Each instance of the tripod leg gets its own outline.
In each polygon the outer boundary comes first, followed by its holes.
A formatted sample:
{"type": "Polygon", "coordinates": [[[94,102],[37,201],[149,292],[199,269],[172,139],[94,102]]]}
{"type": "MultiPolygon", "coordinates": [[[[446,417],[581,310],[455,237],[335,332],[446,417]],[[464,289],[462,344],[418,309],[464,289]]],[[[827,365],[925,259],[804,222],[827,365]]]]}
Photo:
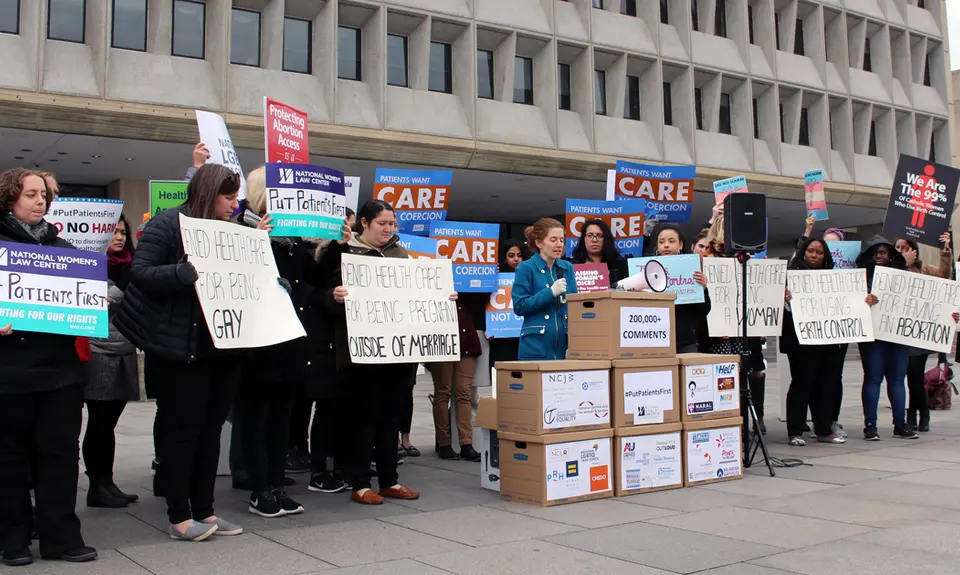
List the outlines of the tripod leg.
{"type": "Polygon", "coordinates": [[[765,462],[771,477],[775,476],[775,472],[764,440],[760,431],[757,413],[751,397],[748,395],[746,399],[748,403],[749,417],[748,419],[752,420],[753,431],[750,435],[750,443],[752,444],[755,438],[756,443],[752,446],[752,450],[744,465],[745,469],[751,467],[757,452],[758,448],[762,450],[765,462]]]}

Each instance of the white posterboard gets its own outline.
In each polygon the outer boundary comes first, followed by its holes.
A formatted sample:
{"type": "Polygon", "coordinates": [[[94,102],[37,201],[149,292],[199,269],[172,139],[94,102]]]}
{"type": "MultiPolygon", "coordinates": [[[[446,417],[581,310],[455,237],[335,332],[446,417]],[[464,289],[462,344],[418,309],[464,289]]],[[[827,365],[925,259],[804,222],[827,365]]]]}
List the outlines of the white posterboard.
{"type": "Polygon", "coordinates": [[[870,308],[865,301],[867,294],[866,269],[834,269],[830,270],[790,270],[787,275],[787,285],[792,297],[790,305],[798,341],[802,345],[823,345],[868,342],[873,341],[874,337],[870,308]]]}
{"type": "Polygon", "coordinates": [[[354,211],[354,213],[358,212],[359,207],[358,206],[360,186],[360,177],[354,176],[344,176],[344,188],[346,203],[346,207],[354,211]]]}
{"type": "Polygon", "coordinates": [[[457,303],[449,299],[454,292],[451,260],[386,258],[343,254],[341,265],[343,285],[349,288],[345,303],[350,356],[353,363],[362,364],[460,361],[460,345],[457,303]]]}
{"type": "Polygon", "coordinates": [[[196,115],[200,141],[205,144],[210,154],[209,158],[206,163],[220,164],[229,168],[239,176],[241,183],[239,198],[243,200],[246,196],[246,181],[224,119],[220,115],[210,112],[196,110],[196,115]]]}
{"type": "MultiPolygon", "coordinates": [[[[762,259],[750,259],[747,266],[747,319],[748,337],[768,337],[780,335],[783,313],[787,266],[787,262],[782,260],[762,259]]],[[[710,337],[738,337],[742,335],[741,320],[742,301],[741,296],[741,264],[734,258],[707,257],[703,259],[703,272],[707,278],[712,310],[708,315],[708,328],[710,337]]]]}
{"type": "Polygon", "coordinates": [[[954,281],[880,266],[875,268],[871,292],[879,301],[871,309],[876,340],[902,344],[934,352],[952,352],[956,323],[953,318],[954,313],[960,312],[960,284],[954,281]]]}
{"type": "Polygon", "coordinates": [[[225,349],[265,347],[306,336],[287,292],[278,282],[279,275],[267,232],[224,221],[189,218],[179,214],[183,246],[189,260],[197,270],[199,277],[195,285],[199,301],[215,348],[225,349]]]}
{"type": "MultiPolygon", "coordinates": [[[[98,252],[105,252],[111,242],[123,209],[123,201],[115,199],[59,197],[53,202],[45,218],[47,222],[58,227],[58,237],[69,242],[77,249],[98,252]]],[[[127,230],[128,235],[136,230],[127,230]]]]}

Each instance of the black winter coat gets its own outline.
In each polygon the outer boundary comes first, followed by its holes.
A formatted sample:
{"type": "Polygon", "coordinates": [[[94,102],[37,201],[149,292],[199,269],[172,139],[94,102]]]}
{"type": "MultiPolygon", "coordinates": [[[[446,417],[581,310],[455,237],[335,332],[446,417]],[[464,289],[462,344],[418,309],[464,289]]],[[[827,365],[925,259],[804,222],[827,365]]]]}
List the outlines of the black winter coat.
{"type": "Polygon", "coordinates": [[[184,256],[178,215],[187,211],[186,206],[163,210],[148,222],[138,243],[137,250],[130,268],[130,282],[114,319],[116,327],[132,343],[149,355],[155,355],[169,361],[192,361],[204,356],[220,352],[215,350],[193,284],[185,284],[179,280],[176,271],[178,263],[184,256]]]}
{"type": "MultiPolygon", "coordinates": [[[[50,391],[86,383],[85,372],[77,354],[74,336],[22,331],[15,331],[9,335],[0,337],[0,396],[50,391]]],[[[47,233],[39,242],[16,224],[7,220],[5,212],[0,211],[0,241],[73,249],[72,245],[57,237],[57,228],[49,224],[47,233]]],[[[9,322],[0,317],[0,326],[4,326],[9,322]]]]}

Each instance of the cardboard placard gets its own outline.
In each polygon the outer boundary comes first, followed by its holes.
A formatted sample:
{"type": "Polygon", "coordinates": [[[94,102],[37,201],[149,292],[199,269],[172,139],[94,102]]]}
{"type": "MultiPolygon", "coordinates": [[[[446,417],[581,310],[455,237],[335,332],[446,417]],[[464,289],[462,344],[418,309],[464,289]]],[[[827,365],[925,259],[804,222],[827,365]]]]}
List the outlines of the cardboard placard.
{"type": "Polygon", "coordinates": [[[617,497],[681,488],[684,482],[682,428],[680,423],[617,429],[615,445],[618,453],[615,493],[617,497]]]}
{"type": "Polygon", "coordinates": [[[741,175],[718,181],[713,182],[716,204],[719,205],[723,203],[726,196],[732,193],[745,193],[748,191],[746,177],[741,175]]]}
{"type": "Polygon", "coordinates": [[[667,293],[605,291],[585,294],[571,294],[567,296],[568,308],[568,357],[572,359],[621,359],[671,357],[676,354],[675,312],[674,307],[675,294],[667,293]]]}
{"type": "Polygon", "coordinates": [[[861,241],[827,241],[826,243],[834,262],[834,269],[853,269],[857,268],[856,261],[857,256],[861,253],[861,241]]]}
{"type": "MultiPolygon", "coordinates": [[[[58,228],[58,237],[67,241],[79,250],[99,252],[105,252],[112,240],[123,209],[124,201],[115,199],[58,197],[51,205],[45,220],[58,228]]],[[[130,235],[136,230],[126,230],[130,235]]]]}
{"type": "Polygon", "coordinates": [[[644,229],[646,202],[642,200],[629,200],[610,202],[602,201],[566,199],[565,236],[566,256],[571,258],[583,232],[583,223],[593,219],[599,219],[608,225],[612,233],[616,247],[623,255],[641,255],[643,251],[644,229]]]}
{"type": "Polygon", "coordinates": [[[150,217],[155,217],[160,211],[180,206],[187,200],[187,190],[189,182],[185,181],[168,181],[152,180],[149,182],[150,202],[150,217]]]}
{"type": "Polygon", "coordinates": [[[887,237],[910,239],[925,245],[942,247],[938,237],[950,230],[950,219],[953,212],[960,175],[960,170],[901,153],[891,191],[883,226],[883,234],[887,237]]]}
{"type": "Polygon", "coordinates": [[[679,354],[679,383],[682,396],[682,409],[681,420],[685,422],[733,417],[740,414],[740,375],[739,371],[740,357],[731,355],[699,354],[679,354]]]}
{"type": "Polygon", "coordinates": [[[874,336],[870,308],[865,301],[867,294],[866,269],[842,270],[829,270],[789,270],[787,277],[787,283],[792,297],[790,305],[798,341],[801,345],[823,345],[874,341],[874,336]]]}
{"type": "Polygon", "coordinates": [[[597,264],[593,263],[585,264],[574,264],[575,279],[577,286],[577,293],[588,293],[609,290],[611,287],[608,265],[601,263],[597,264]]]}
{"type": "Polygon", "coordinates": [[[806,207],[808,216],[813,216],[814,221],[823,221],[829,219],[824,190],[824,175],[822,170],[812,170],[805,173],[805,195],[806,207]]]}
{"type": "Polygon", "coordinates": [[[384,201],[394,207],[399,226],[399,232],[409,234],[425,236],[429,234],[431,222],[446,220],[452,181],[452,171],[405,170],[377,168],[375,174],[373,198],[384,201]]]}
{"type": "Polygon", "coordinates": [[[951,280],[885,267],[875,267],[871,292],[880,301],[871,308],[875,339],[916,347],[934,352],[948,353],[952,351],[957,325],[952,316],[960,310],[960,283],[951,280]]]}
{"type": "Polygon", "coordinates": [[[702,271],[701,256],[697,254],[683,254],[679,255],[632,258],[628,259],[629,274],[634,275],[642,272],[645,264],[650,260],[654,260],[663,265],[667,273],[667,292],[677,294],[676,305],[681,305],[697,303],[703,303],[705,299],[704,288],[694,280],[694,272],[702,271]]]}
{"type": "Polygon", "coordinates": [[[244,174],[223,117],[211,112],[195,110],[200,141],[205,144],[210,154],[206,162],[223,165],[238,175],[241,184],[238,199],[244,199],[246,195],[246,182],[244,174]]]}
{"type": "Polygon", "coordinates": [[[743,478],[741,428],[742,422],[738,417],[719,420],[684,424],[684,467],[685,471],[684,486],[699,485],[743,478]]]}
{"type": "Polygon", "coordinates": [[[649,208],[657,214],[656,219],[663,221],[680,223],[689,221],[692,210],[696,172],[696,165],[673,166],[640,164],[618,160],[613,176],[614,181],[612,194],[608,192],[607,200],[641,199],[646,201],[649,208]]]}
{"type": "MultiPolygon", "coordinates": [[[[781,331],[787,269],[787,262],[780,260],[758,260],[750,259],[747,266],[748,277],[747,282],[748,295],[747,301],[748,337],[780,336],[781,331]]],[[[710,337],[737,337],[742,335],[742,322],[741,265],[735,258],[723,258],[711,257],[703,259],[703,272],[710,282],[711,310],[707,317],[710,337]]]]}

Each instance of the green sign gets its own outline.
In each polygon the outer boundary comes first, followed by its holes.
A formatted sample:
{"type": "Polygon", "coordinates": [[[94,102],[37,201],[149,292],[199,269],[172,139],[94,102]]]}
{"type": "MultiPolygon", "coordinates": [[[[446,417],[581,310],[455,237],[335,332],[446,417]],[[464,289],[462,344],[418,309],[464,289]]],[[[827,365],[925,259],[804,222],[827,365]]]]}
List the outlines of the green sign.
{"type": "Polygon", "coordinates": [[[155,217],[160,211],[180,206],[186,201],[188,181],[149,181],[150,193],[150,211],[151,217],[155,217]]]}

